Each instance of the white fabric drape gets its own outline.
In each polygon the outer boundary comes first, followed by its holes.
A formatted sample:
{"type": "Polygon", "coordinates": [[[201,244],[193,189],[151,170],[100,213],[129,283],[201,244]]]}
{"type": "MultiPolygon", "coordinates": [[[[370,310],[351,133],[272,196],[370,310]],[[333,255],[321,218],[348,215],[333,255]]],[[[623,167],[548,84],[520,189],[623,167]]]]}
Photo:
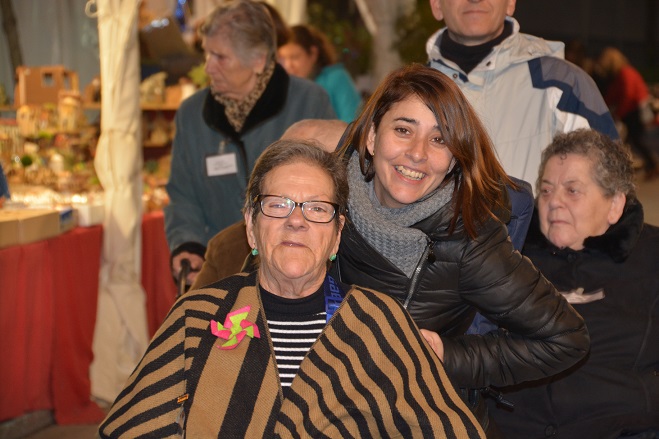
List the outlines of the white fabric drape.
{"type": "Polygon", "coordinates": [[[396,1],[384,0],[355,0],[357,6],[360,12],[361,16],[373,38],[373,46],[372,50],[374,63],[372,71],[372,79],[375,84],[379,83],[386,75],[394,69],[402,65],[401,59],[397,51],[393,48],[396,36],[396,31],[395,27],[398,17],[412,10],[415,6],[414,0],[400,0],[396,1]]]}
{"type": "Polygon", "coordinates": [[[145,294],[140,281],[141,203],[142,184],[141,113],[139,102],[140,71],[137,26],[138,0],[96,0],[101,62],[101,132],[94,164],[105,193],[105,206],[104,237],[96,327],[93,346],[94,358],[91,368],[92,395],[105,401],[113,401],[123,387],[127,378],[143,354],[148,344],[146,317],[145,294]]]}

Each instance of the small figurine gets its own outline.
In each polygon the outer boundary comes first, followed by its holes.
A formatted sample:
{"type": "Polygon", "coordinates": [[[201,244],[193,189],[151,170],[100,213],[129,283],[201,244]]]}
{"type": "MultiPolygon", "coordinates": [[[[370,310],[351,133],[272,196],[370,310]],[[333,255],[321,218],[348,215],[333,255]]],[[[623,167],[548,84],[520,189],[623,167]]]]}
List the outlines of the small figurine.
{"type": "Polygon", "coordinates": [[[74,93],[68,92],[66,93],[60,92],[57,111],[58,113],[58,126],[60,132],[69,133],[76,133],[80,127],[80,119],[82,115],[81,108],[81,98],[79,93],[74,93]]]}

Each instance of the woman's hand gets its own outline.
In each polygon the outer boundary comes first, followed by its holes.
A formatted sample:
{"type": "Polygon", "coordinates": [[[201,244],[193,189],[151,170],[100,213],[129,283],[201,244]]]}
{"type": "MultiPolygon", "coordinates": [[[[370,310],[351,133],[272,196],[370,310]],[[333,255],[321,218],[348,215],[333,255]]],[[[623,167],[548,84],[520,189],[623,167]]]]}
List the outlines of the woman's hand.
{"type": "Polygon", "coordinates": [[[187,252],[181,252],[175,256],[172,260],[172,274],[177,280],[182,270],[181,263],[182,259],[188,259],[190,263],[190,270],[186,278],[186,284],[191,286],[202,267],[204,259],[198,255],[193,253],[187,252]]]}
{"type": "Polygon", "coordinates": [[[443,344],[439,335],[435,332],[424,329],[419,329],[422,335],[428,343],[440,360],[444,362],[444,353],[443,344]]]}

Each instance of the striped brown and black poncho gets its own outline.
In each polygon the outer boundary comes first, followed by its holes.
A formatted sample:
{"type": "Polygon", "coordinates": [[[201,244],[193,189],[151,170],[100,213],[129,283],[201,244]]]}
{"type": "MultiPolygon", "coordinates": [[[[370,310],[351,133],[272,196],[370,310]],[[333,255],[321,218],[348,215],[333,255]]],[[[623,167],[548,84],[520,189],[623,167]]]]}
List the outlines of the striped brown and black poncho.
{"type": "Polygon", "coordinates": [[[204,289],[191,291],[177,301],[152,341],[142,360],[130,377],[99,430],[100,438],[175,437],[200,438],[323,437],[345,438],[365,437],[485,438],[484,433],[451,384],[439,360],[420,334],[412,319],[396,300],[383,294],[356,287],[349,292],[336,313],[306,356],[292,384],[289,398],[283,399],[276,363],[257,286],[257,273],[234,275],[204,289]],[[247,320],[258,325],[261,338],[245,337],[234,350],[223,350],[216,348],[222,341],[210,332],[210,320],[224,322],[227,313],[251,305],[247,320]]]}

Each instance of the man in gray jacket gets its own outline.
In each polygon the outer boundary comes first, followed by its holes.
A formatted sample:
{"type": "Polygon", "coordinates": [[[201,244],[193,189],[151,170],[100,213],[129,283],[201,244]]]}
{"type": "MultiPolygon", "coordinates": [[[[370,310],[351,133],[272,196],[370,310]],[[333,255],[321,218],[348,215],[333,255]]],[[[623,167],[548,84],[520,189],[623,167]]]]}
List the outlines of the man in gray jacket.
{"type": "Polygon", "coordinates": [[[611,115],[594,81],[581,69],[563,59],[564,44],[521,33],[519,23],[512,17],[517,0],[429,0],[434,17],[439,21],[443,20],[446,26],[431,36],[426,45],[430,65],[454,79],[483,121],[494,143],[499,159],[508,174],[534,184],[536,180],[541,152],[552,140],[555,134],[582,128],[593,128],[616,139],[618,135],[611,115]]]}

